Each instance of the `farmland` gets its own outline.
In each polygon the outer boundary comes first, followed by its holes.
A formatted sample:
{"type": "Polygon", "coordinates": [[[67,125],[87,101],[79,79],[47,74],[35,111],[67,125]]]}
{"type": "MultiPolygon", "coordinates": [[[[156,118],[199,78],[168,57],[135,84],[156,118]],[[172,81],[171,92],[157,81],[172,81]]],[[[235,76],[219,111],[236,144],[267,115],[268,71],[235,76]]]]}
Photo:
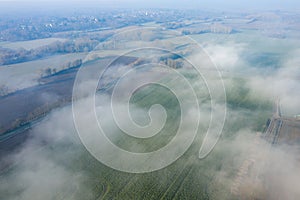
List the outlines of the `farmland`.
{"type": "MultiPolygon", "coordinates": [[[[39,132],[49,126],[53,120],[57,120],[61,115],[65,116],[60,123],[67,124],[72,123],[70,110],[70,106],[60,109],[55,110],[37,126],[33,128],[33,137],[35,141],[34,148],[36,149],[33,154],[28,156],[40,157],[46,155],[52,162],[59,163],[59,166],[67,169],[70,174],[63,178],[63,181],[56,190],[55,194],[42,194],[58,200],[62,198],[73,199],[113,199],[180,199],[185,198],[192,199],[199,198],[203,199],[214,198],[232,199],[230,192],[231,177],[239,166],[240,161],[235,159],[237,152],[231,152],[229,146],[234,143],[229,139],[236,137],[231,133],[235,133],[243,127],[251,129],[254,125],[262,130],[261,121],[258,122],[255,116],[258,113],[271,112],[269,106],[262,101],[253,101],[249,98],[245,104],[239,104],[240,108],[244,109],[244,113],[239,115],[239,118],[234,118],[235,112],[232,111],[227,114],[234,119],[225,125],[224,137],[214,151],[207,159],[201,160],[197,157],[198,153],[207,125],[203,124],[198,131],[198,135],[194,143],[184,155],[173,164],[161,170],[144,174],[132,174],[116,171],[100,163],[91,156],[81,144],[74,128],[70,129],[62,135],[59,134],[59,125],[49,133],[39,136],[39,132]],[[223,172],[224,169],[228,175],[227,180],[220,182],[218,174],[223,172]],[[248,110],[247,105],[252,105],[252,111],[248,110]],[[47,137],[56,135],[49,141],[47,137]],[[81,187],[80,192],[75,188],[81,187]],[[243,122],[247,119],[247,123],[243,122]]],[[[170,140],[170,138],[174,137],[173,133],[178,123],[178,103],[172,94],[156,86],[148,86],[139,91],[136,95],[132,97],[132,104],[143,109],[149,110],[149,106],[158,103],[163,104],[167,111],[169,117],[163,130],[157,136],[150,139],[143,140],[130,138],[120,133],[114,133],[119,135],[114,142],[119,146],[125,149],[133,150],[139,152],[150,151],[159,148],[170,140]]],[[[36,162],[34,158],[27,159],[25,156],[21,158],[9,168],[3,168],[1,174],[7,177],[10,182],[15,173],[20,173],[19,168],[28,167],[29,162],[36,162]]],[[[4,197],[12,197],[20,191],[24,190],[23,186],[24,182],[19,184],[9,190],[2,190],[0,194],[4,197]]],[[[232,93],[230,97],[230,101],[233,106],[246,96],[239,96],[240,93],[232,93]]],[[[239,88],[241,84],[235,80],[233,86],[239,88]]],[[[169,78],[164,78],[163,82],[173,81],[169,78]]],[[[262,121],[266,121],[268,116],[266,114],[266,118],[262,117],[262,121]]],[[[240,88],[240,90],[247,90],[247,88],[240,88]]],[[[203,102],[207,99],[204,95],[203,102]]],[[[97,95],[104,95],[100,93],[97,95]]],[[[46,168],[51,167],[47,165],[46,168]]]]}
{"type": "Polygon", "coordinates": [[[269,13],[241,13],[237,12],[183,11],[167,9],[149,10],[139,10],[106,11],[85,15],[42,17],[38,19],[12,19],[10,24],[5,25],[4,18],[0,20],[0,120],[0,199],[10,200],[53,199],[87,200],[92,199],[229,199],[297,199],[300,195],[298,190],[299,166],[299,76],[299,54],[298,15],[277,11],[269,13]],[[162,156],[152,156],[174,141],[178,142],[162,156]],[[200,153],[205,145],[213,148],[202,158],[200,153]],[[278,110],[280,104],[280,117],[274,106],[275,101],[278,110]],[[141,160],[134,160],[135,156],[140,156],[141,160]],[[275,143],[272,133],[279,142],[275,143]],[[93,147],[100,152],[93,152],[93,147]]]}

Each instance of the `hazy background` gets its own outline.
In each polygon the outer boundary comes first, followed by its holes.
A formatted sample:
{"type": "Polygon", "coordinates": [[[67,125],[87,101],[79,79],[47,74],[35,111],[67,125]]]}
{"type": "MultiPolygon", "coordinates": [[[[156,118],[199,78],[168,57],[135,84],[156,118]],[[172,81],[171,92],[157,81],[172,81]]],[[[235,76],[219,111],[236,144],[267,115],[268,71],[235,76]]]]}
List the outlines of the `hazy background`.
{"type": "Polygon", "coordinates": [[[299,10],[300,2],[295,0],[254,0],[250,1],[246,0],[230,0],[226,1],[220,0],[189,0],[185,1],[177,0],[163,0],[165,1],[157,0],[146,1],[134,0],[87,0],[83,1],[77,0],[67,0],[63,2],[56,0],[0,0],[0,10],[7,11],[7,7],[11,10],[16,9],[34,9],[38,7],[51,8],[64,8],[62,9],[84,7],[88,8],[90,7],[95,8],[95,6],[99,8],[172,8],[195,9],[210,9],[233,10],[247,10],[251,9],[256,10],[272,10],[276,9],[285,10],[299,10]]]}

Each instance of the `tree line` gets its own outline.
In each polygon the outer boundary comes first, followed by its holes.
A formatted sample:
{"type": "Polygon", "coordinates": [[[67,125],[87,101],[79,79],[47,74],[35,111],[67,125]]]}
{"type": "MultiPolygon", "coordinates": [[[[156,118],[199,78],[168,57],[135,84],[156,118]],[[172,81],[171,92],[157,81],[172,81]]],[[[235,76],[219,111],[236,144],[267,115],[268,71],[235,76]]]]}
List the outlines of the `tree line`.
{"type": "Polygon", "coordinates": [[[88,52],[94,49],[98,43],[98,41],[96,40],[92,40],[88,38],[82,38],[80,39],[74,40],[60,41],[56,41],[48,45],[29,50],[22,48],[16,50],[5,48],[0,47],[0,65],[6,65],[13,64],[30,61],[38,59],[43,57],[48,56],[55,54],[73,53],[80,52],[88,52]]]}

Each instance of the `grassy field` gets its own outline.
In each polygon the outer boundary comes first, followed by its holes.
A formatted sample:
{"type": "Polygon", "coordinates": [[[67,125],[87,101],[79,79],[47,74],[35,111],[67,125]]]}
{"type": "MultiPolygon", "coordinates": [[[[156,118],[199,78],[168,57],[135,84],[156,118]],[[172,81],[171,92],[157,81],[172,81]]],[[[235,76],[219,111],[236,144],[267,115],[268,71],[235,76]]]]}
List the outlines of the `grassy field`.
{"type": "MultiPolygon", "coordinates": [[[[235,199],[231,195],[230,190],[231,180],[243,159],[237,159],[242,152],[234,152],[230,147],[231,142],[239,131],[243,129],[262,129],[262,123],[267,120],[267,114],[261,116],[258,121],[257,116],[270,111],[270,107],[267,101],[250,98],[248,94],[248,89],[241,79],[234,80],[229,89],[229,108],[231,105],[235,109],[230,109],[228,115],[232,119],[225,124],[223,136],[221,140],[212,153],[205,159],[199,160],[197,156],[204,135],[205,125],[200,127],[197,137],[193,144],[183,156],[171,165],[158,171],[144,174],[133,174],[116,171],[102,164],[93,158],[84,148],[79,142],[75,130],[68,133],[68,137],[62,140],[56,138],[46,144],[40,146],[35,152],[37,154],[45,155],[54,162],[67,169],[71,175],[64,179],[64,183],[60,187],[56,189],[54,194],[49,194],[50,199],[165,199],[235,199]],[[225,174],[222,180],[220,180],[220,174],[225,174]],[[240,112],[236,118],[237,111],[240,112]],[[77,176],[78,172],[82,175],[77,176]]],[[[135,151],[140,152],[144,152],[157,149],[169,142],[177,128],[180,113],[178,101],[174,98],[173,94],[164,88],[154,85],[143,88],[132,97],[131,104],[147,110],[152,105],[158,103],[162,104],[166,108],[168,115],[167,123],[162,131],[156,136],[152,138],[144,140],[140,139],[134,139],[120,132],[114,143],[123,148],[132,150],[132,146],[136,147],[135,151]]],[[[0,188],[0,199],[6,199],[15,198],[18,193],[22,196],[22,191],[27,189],[22,183],[4,191],[0,188]]],[[[19,169],[28,162],[25,156],[13,167],[1,173],[1,176],[8,177],[15,176],[19,169]]],[[[162,81],[173,81],[170,77],[162,81]]],[[[65,109],[70,111],[70,107],[65,109]]]]}
{"type": "Polygon", "coordinates": [[[9,65],[5,65],[0,67],[0,85],[6,85],[10,90],[21,89],[33,86],[38,84],[37,80],[41,77],[41,73],[48,68],[56,68],[59,72],[59,69],[63,68],[63,65],[71,61],[78,59],[82,59],[86,57],[86,53],[72,53],[74,54],[56,55],[43,59],[32,61],[16,64],[9,65]]]}
{"type": "MultiPolygon", "coordinates": [[[[247,83],[247,75],[241,75],[240,77],[227,75],[224,79],[227,95],[227,118],[221,139],[211,154],[201,161],[198,157],[200,147],[207,129],[207,124],[201,124],[193,144],[182,157],[167,167],[157,171],[143,174],[134,174],[117,171],[106,166],[98,161],[84,148],[79,139],[73,124],[71,106],[66,107],[52,112],[49,117],[43,121],[39,127],[35,127],[33,131],[37,135],[49,129],[51,133],[50,141],[39,137],[31,159],[23,155],[12,167],[1,172],[0,176],[8,182],[19,176],[24,168],[31,173],[37,173],[34,164],[40,162],[36,157],[41,156],[55,164],[50,171],[59,166],[68,171],[67,176],[60,179],[64,180],[50,189],[48,181],[43,173],[38,174],[40,182],[32,186],[22,180],[13,187],[0,188],[0,199],[29,199],[23,196],[28,194],[28,190],[42,187],[46,191],[40,192],[42,199],[118,199],[122,200],[131,199],[226,199],[230,200],[235,199],[229,191],[234,178],[245,157],[243,151],[236,151],[236,138],[243,135],[243,131],[253,133],[263,130],[265,124],[272,111],[272,102],[257,95],[253,92],[247,83]],[[59,123],[64,123],[64,120],[59,120],[64,113],[67,113],[65,118],[70,119],[70,128],[66,131],[60,128],[59,123]],[[56,125],[49,128],[47,124],[52,118],[56,125]],[[55,132],[59,132],[61,138],[56,138],[55,132]],[[48,189],[52,192],[47,193],[48,189]]],[[[144,152],[153,151],[165,145],[173,138],[178,126],[181,114],[178,101],[170,91],[156,85],[150,85],[142,88],[131,97],[131,105],[142,109],[148,110],[152,104],[160,104],[164,106],[168,116],[165,126],[156,136],[146,139],[133,138],[118,130],[112,134],[118,136],[110,138],[116,145],[126,150],[137,152],[144,152]]],[[[71,56],[77,58],[85,54],[75,55],[59,56],[43,60],[30,62],[17,65],[2,67],[3,72],[12,77],[21,77],[23,73],[28,75],[49,65],[51,59],[51,66],[60,63],[65,59],[69,60],[71,56]]],[[[190,80],[194,87],[202,105],[207,105],[210,99],[204,83],[197,81],[199,77],[194,76],[194,72],[186,70],[184,75],[190,80]]],[[[94,53],[101,55],[118,55],[124,52],[119,50],[111,50],[103,53],[99,51],[94,53]]],[[[195,36],[197,40],[204,42],[211,37],[210,33],[195,36]]],[[[175,85],[179,83],[170,77],[165,77],[162,81],[175,85]]],[[[178,38],[171,38],[164,41],[179,45],[178,38]]],[[[226,38],[237,37],[237,41],[244,41],[243,35],[225,36],[226,38]]],[[[132,48],[141,44],[125,41],[126,45],[132,48]]],[[[185,88],[182,88],[182,95],[185,95],[185,88]]],[[[204,111],[204,118],[209,116],[204,111]]],[[[250,137],[247,142],[252,142],[250,137]]],[[[217,37],[223,40],[222,36],[217,37]]]]}
{"type": "Polygon", "coordinates": [[[0,43],[0,47],[7,48],[11,49],[16,50],[23,48],[27,50],[36,49],[36,48],[51,44],[52,43],[58,41],[62,42],[66,41],[66,39],[60,38],[44,38],[46,39],[41,39],[25,41],[17,42],[6,42],[0,43]]]}

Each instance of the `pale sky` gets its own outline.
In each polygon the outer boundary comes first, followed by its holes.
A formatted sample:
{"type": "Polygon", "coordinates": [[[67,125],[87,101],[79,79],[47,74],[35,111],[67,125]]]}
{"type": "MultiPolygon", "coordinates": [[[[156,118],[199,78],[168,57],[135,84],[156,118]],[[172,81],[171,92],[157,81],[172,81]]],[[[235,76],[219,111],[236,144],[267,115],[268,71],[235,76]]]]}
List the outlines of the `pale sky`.
{"type": "Polygon", "coordinates": [[[266,10],[277,9],[288,10],[292,9],[295,10],[299,10],[300,6],[300,0],[74,0],[9,0],[0,0],[0,8],[9,5],[14,7],[35,6],[44,6],[48,7],[53,6],[58,7],[91,7],[114,8],[195,8],[204,9],[206,8],[220,10],[228,9],[232,10],[239,9],[245,10],[249,9],[266,10]]]}

